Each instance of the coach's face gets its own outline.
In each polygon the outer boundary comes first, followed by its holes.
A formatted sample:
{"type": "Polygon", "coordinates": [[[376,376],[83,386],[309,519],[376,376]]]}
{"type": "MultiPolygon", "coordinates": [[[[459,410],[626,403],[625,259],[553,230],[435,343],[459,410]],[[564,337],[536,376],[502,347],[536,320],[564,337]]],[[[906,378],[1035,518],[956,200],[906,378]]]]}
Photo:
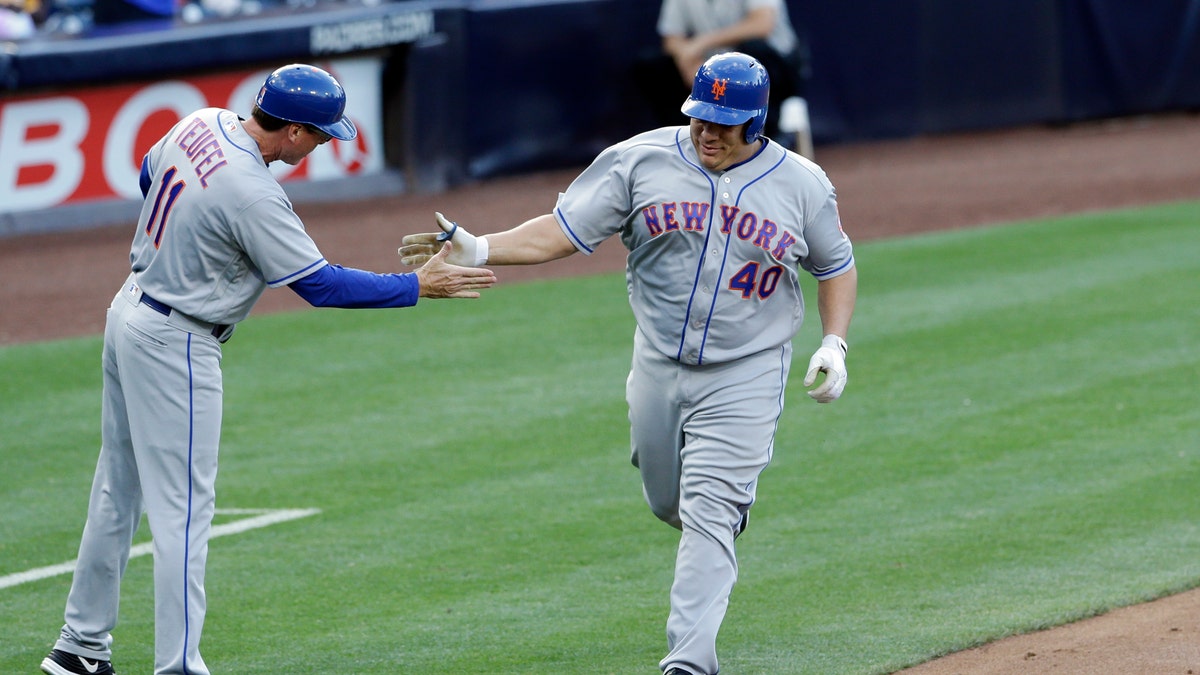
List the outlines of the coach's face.
{"type": "Polygon", "coordinates": [[[744,139],[745,124],[733,125],[724,125],[693,118],[690,121],[690,135],[702,166],[712,171],[721,171],[752,156],[757,147],[757,142],[747,143],[744,139]]]}
{"type": "Polygon", "coordinates": [[[307,124],[292,123],[286,126],[286,141],[280,154],[279,159],[287,164],[295,166],[320,145],[327,143],[332,139],[329,135],[307,124]]]}

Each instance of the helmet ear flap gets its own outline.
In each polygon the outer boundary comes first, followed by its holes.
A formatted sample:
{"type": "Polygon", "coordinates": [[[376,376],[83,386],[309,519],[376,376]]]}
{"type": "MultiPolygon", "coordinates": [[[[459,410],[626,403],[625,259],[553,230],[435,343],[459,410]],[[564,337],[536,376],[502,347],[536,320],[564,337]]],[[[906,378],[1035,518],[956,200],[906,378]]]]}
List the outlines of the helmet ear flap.
{"type": "Polygon", "coordinates": [[[751,143],[761,137],[764,129],[767,115],[767,111],[763,110],[760,114],[754,116],[747,125],[745,132],[745,142],[751,143]]]}
{"type": "Polygon", "coordinates": [[[749,122],[744,133],[747,144],[761,137],[767,117],[770,82],[765,68],[755,59],[739,52],[727,52],[712,56],[700,67],[695,76],[691,93],[680,110],[689,117],[725,125],[737,125],[749,122]]]}

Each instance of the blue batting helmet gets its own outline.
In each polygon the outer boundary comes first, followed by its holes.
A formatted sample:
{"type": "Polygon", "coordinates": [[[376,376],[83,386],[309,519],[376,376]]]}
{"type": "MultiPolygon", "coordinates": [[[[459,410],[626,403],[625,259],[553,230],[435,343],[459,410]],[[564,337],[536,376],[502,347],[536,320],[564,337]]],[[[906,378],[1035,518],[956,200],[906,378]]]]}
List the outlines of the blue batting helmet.
{"type": "Polygon", "coordinates": [[[695,76],[691,94],[680,109],[689,117],[724,125],[736,125],[750,121],[745,132],[746,143],[756,140],[762,133],[768,113],[769,78],[765,69],[756,59],[738,52],[727,52],[712,56],[700,67],[695,76]]]}
{"type": "Polygon", "coordinates": [[[274,117],[290,122],[310,125],[339,140],[351,140],[357,137],[357,129],[353,122],[344,115],[346,96],[343,88],[333,76],[318,67],[304,64],[292,64],[277,69],[268,76],[257,97],[256,104],[264,112],[274,117]]]}

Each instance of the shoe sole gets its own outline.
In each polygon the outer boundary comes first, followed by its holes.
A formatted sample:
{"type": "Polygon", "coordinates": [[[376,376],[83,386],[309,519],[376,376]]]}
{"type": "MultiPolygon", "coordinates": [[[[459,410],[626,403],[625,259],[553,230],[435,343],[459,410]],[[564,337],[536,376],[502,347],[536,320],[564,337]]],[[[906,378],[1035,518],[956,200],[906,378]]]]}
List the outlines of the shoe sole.
{"type": "MultiPolygon", "coordinates": [[[[80,675],[80,671],[76,671],[68,670],[49,657],[45,657],[40,666],[40,670],[47,675],[80,675]]],[[[104,671],[109,675],[116,675],[115,671],[109,670],[104,671]]],[[[101,671],[98,667],[97,674],[101,671]]]]}
{"type": "Polygon", "coordinates": [[[48,657],[41,662],[40,670],[47,675],[77,675],[64,669],[48,657]]]}

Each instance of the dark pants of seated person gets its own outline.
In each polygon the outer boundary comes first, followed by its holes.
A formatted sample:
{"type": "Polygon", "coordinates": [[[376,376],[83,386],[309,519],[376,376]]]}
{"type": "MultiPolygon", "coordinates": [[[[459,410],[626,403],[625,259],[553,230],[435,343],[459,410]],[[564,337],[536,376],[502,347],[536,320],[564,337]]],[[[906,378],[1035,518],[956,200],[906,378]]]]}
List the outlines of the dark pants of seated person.
{"type": "MultiPolygon", "coordinates": [[[[654,126],[686,125],[690,120],[679,110],[691,91],[692,81],[683,82],[671,56],[661,52],[638,58],[635,64],[633,77],[638,88],[650,108],[654,126]]],[[[798,55],[781,55],[761,39],[738,44],[733,50],[747,54],[759,61],[767,72],[771,82],[767,119],[764,132],[768,137],[777,137],[781,103],[792,96],[803,95],[802,66],[798,55]]]]}
{"type": "Polygon", "coordinates": [[[134,21],[155,20],[170,20],[174,16],[157,14],[124,0],[95,0],[92,8],[94,25],[111,25],[134,21]]]}

